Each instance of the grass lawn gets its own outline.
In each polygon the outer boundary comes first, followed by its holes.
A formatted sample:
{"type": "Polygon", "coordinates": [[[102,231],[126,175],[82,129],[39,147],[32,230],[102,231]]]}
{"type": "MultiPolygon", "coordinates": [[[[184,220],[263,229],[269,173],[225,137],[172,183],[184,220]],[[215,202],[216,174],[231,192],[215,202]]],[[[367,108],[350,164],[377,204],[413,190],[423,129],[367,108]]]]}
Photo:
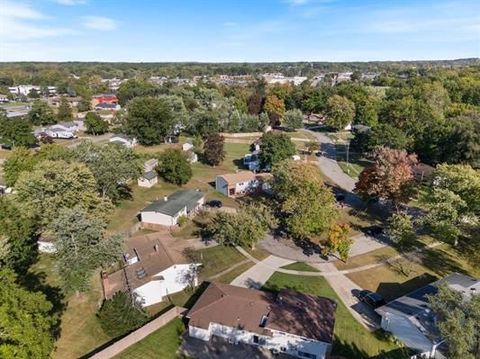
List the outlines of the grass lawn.
{"type": "Polygon", "coordinates": [[[352,257],[348,259],[347,264],[340,260],[333,263],[339,270],[343,270],[355,268],[370,264],[377,263],[399,254],[399,252],[394,248],[390,246],[386,246],[367,253],[352,257]]]}
{"type": "MultiPolygon", "coordinates": [[[[60,336],[55,344],[56,348],[53,354],[53,358],[69,359],[77,358],[87,353],[112,339],[103,332],[95,316],[98,306],[101,302],[102,298],[102,291],[100,281],[97,274],[92,278],[90,290],[77,296],[74,294],[62,300],[63,305],[66,305],[61,316],[60,336]]],[[[51,288],[48,293],[57,291],[60,284],[58,274],[55,270],[55,264],[53,256],[45,254],[41,254],[38,262],[29,270],[39,278],[42,278],[42,284],[50,286],[51,288]]]]}
{"type": "Polygon", "coordinates": [[[165,359],[173,359],[177,358],[176,353],[181,343],[180,335],[185,329],[185,328],[180,318],[176,318],[158,330],[148,336],[141,341],[128,348],[124,352],[114,357],[117,359],[144,359],[148,358],[165,359]]]}
{"type": "Polygon", "coordinates": [[[200,280],[208,280],[208,278],[229,268],[233,265],[244,260],[246,258],[233,247],[220,245],[214,247],[203,249],[196,251],[196,255],[200,257],[200,262],[203,263],[203,268],[200,273],[200,280]]]}
{"type": "MultiPolygon", "coordinates": [[[[381,333],[372,333],[367,330],[354,319],[325,279],[321,277],[310,277],[294,276],[281,273],[275,273],[265,285],[263,289],[270,290],[278,290],[282,288],[287,288],[301,292],[322,296],[334,299],[337,303],[335,330],[334,333],[335,336],[332,354],[354,359],[369,358],[376,356],[387,358],[406,358],[401,354],[392,354],[399,351],[399,347],[383,338],[381,333]],[[389,356],[379,356],[383,353],[389,353],[389,356]]],[[[298,269],[306,270],[308,265],[295,263],[289,266],[298,269]]],[[[315,271],[311,267],[307,270],[315,271]]]]}
{"type": "MultiPolygon", "coordinates": [[[[480,266],[476,268],[472,267],[456,250],[447,244],[441,246],[429,249],[425,249],[420,255],[415,257],[411,256],[406,259],[401,259],[391,264],[387,264],[368,270],[349,274],[346,276],[363,288],[378,292],[384,296],[387,300],[391,300],[406,294],[427,284],[443,277],[453,272],[463,273],[477,277],[480,275],[480,266]]],[[[394,250],[383,249],[375,251],[370,254],[362,255],[358,259],[354,257],[347,266],[368,264],[389,256],[394,255],[394,250]]],[[[346,266],[336,262],[337,268],[342,269],[346,266]]]]}
{"type": "Polygon", "coordinates": [[[310,266],[304,262],[296,262],[284,266],[280,268],[291,270],[304,271],[315,272],[320,272],[317,269],[310,266]]]}
{"type": "Polygon", "coordinates": [[[339,165],[345,173],[354,178],[358,178],[359,174],[363,171],[364,168],[372,164],[372,162],[363,158],[360,154],[353,151],[352,152],[351,147],[348,152],[348,164],[347,161],[347,146],[344,144],[338,143],[340,144],[336,144],[336,158],[339,165]]]}

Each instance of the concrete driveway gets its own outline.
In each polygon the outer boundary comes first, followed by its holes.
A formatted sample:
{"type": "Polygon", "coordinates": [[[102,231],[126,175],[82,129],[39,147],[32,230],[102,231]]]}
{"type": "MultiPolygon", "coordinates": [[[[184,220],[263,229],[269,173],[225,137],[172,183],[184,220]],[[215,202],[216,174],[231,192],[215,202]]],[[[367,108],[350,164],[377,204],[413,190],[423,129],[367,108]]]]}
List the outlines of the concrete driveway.
{"type": "Polygon", "coordinates": [[[249,269],[234,279],[230,284],[241,287],[259,289],[264,285],[277,269],[284,266],[295,262],[294,260],[286,259],[271,255],[270,256],[259,262],[249,269]]]}
{"type": "Polygon", "coordinates": [[[183,337],[183,341],[179,351],[188,356],[197,359],[223,359],[227,358],[232,359],[278,359],[287,358],[287,356],[274,355],[268,350],[241,343],[235,344],[231,344],[223,338],[213,336],[209,342],[206,342],[199,339],[189,337],[187,333],[183,337]]]}

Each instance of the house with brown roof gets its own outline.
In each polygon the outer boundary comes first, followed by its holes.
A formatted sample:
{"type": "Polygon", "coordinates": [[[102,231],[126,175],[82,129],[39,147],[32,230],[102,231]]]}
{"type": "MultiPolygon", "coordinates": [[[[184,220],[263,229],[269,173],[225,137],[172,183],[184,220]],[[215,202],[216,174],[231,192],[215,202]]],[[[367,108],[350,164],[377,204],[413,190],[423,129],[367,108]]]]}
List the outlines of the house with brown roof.
{"type": "Polygon", "coordinates": [[[268,349],[274,352],[279,352],[300,358],[322,359],[326,358],[331,349],[335,322],[336,302],[330,299],[284,289],[276,293],[267,292],[218,283],[210,283],[207,288],[187,314],[188,321],[189,336],[206,341],[210,340],[212,335],[224,338],[233,344],[239,342],[268,349]]]}
{"type": "Polygon", "coordinates": [[[265,180],[267,175],[263,174],[259,174],[249,171],[240,171],[240,172],[216,176],[216,190],[224,195],[228,197],[237,197],[257,192],[268,187],[268,185],[265,180]]]}
{"type": "Polygon", "coordinates": [[[157,233],[129,238],[123,256],[123,268],[112,274],[102,276],[102,281],[105,299],[110,299],[117,291],[129,292],[135,295],[143,306],[149,306],[164,300],[167,295],[179,292],[190,286],[196,286],[198,282],[196,268],[201,265],[197,263],[190,263],[183,257],[170,252],[161,239],[161,235],[157,233]]]}

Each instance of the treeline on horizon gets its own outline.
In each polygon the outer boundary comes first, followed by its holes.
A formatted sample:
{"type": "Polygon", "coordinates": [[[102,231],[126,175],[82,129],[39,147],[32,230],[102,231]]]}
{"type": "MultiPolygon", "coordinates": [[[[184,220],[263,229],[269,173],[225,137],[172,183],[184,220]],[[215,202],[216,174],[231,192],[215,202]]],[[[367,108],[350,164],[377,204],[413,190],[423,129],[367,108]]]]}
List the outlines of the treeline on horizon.
{"type": "Polygon", "coordinates": [[[312,77],[322,72],[342,72],[346,71],[371,72],[420,72],[435,68],[455,68],[469,66],[480,66],[480,58],[470,58],[468,59],[420,61],[382,61],[360,62],[284,62],[262,63],[217,63],[183,62],[136,63],[128,62],[8,62],[0,63],[0,86],[11,86],[22,83],[27,83],[35,85],[51,85],[73,74],[77,76],[88,76],[95,75],[104,78],[147,78],[151,76],[164,76],[172,78],[189,78],[202,75],[211,76],[224,74],[229,75],[251,75],[255,76],[264,73],[280,72],[287,76],[301,76],[312,77]]]}

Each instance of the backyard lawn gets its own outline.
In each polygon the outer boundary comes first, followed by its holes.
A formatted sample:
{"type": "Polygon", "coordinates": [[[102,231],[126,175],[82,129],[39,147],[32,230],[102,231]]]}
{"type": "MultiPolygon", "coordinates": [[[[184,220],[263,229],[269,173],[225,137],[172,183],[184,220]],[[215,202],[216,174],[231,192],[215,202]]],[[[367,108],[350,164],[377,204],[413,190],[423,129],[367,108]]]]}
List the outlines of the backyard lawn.
{"type": "MultiPolygon", "coordinates": [[[[278,290],[282,288],[287,288],[301,292],[322,296],[334,299],[337,303],[335,330],[335,336],[332,354],[348,358],[353,358],[357,359],[374,357],[383,358],[405,358],[404,354],[398,352],[402,350],[391,342],[383,338],[383,334],[380,332],[371,333],[362,326],[354,319],[324,278],[320,277],[306,277],[289,275],[281,273],[275,273],[265,285],[263,289],[270,290],[278,290]]],[[[299,263],[295,263],[287,267],[291,269],[315,271],[316,270],[305,264],[299,263]]]]}
{"type": "MultiPolygon", "coordinates": [[[[445,243],[437,247],[426,249],[417,256],[410,256],[406,259],[400,259],[389,264],[385,264],[375,268],[364,271],[347,274],[347,277],[363,288],[375,291],[384,296],[388,301],[397,298],[415,290],[431,282],[441,278],[453,272],[464,273],[476,277],[480,275],[480,268],[474,268],[453,248],[445,243]]],[[[396,251],[391,248],[385,248],[364,255],[352,258],[347,265],[336,262],[337,268],[342,269],[355,267],[370,263],[374,263],[395,255],[396,251]]]]}
{"type": "Polygon", "coordinates": [[[177,358],[176,353],[181,343],[181,338],[180,336],[185,329],[185,328],[180,318],[176,318],[158,330],[148,336],[141,341],[128,348],[113,358],[120,359],[144,359],[148,358],[163,359],[173,359],[177,358]]]}

